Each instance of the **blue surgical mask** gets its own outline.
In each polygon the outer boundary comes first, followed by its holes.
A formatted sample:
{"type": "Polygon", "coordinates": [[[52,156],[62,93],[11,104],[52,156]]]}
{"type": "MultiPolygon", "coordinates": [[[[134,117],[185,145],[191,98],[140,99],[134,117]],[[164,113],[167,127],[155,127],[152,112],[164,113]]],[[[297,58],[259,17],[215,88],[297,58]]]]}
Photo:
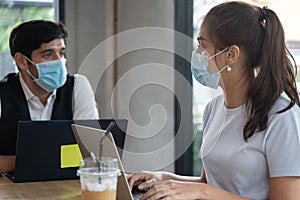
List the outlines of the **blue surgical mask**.
{"type": "Polygon", "coordinates": [[[214,73],[209,73],[208,70],[208,60],[218,55],[228,49],[229,48],[225,48],[225,49],[217,53],[216,55],[209,57],[206,54],[202,53],[194,52],[192,53],[191,64],[191,70],[194,77],[198,82],[205,86],[215,89],[217,89],[217,88],[219,84],[221,74],[219,73],[225,69],[227,69],[227,71],[231,71],[231,67],[227,65],[225,66],[220,70],[214,73]]]}
{"type": "Polygon", "coordinates": [[[27,57],[27,60],[36,66],[38,73],[38,78],[36,78],[30,73],[28,69],[27,70],[28,73],[39,86],[45,90],[49,92],[51,92],[60,87],[64,85],[67,79],[66,60],[65,58],[52,61],[40,63],[35,63],[29,59],[27,57]]]}

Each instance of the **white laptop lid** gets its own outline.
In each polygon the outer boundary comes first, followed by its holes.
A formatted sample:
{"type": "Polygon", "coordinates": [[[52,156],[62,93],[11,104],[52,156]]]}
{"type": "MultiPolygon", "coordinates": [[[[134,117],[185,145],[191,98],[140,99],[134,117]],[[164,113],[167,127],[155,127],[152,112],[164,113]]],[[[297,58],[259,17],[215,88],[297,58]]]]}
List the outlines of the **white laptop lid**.
{"type": "MultiPolygon", "coordinates": [[[[73,131],[80,150],[83,157],[91,157],[90,152],[94,153],[96,157],[99,157],[99,146],[100,140],[102,135],[105,134],[105,130],[99,129],[73,124],[72,125],[72,129],[73,131]]],[[[132,200],[133,198],[128,184],[123,165],[113,138],[112,134],[110,132],[104,141],[103,146],[103,150],[102,157],[112,157],[118,159],[119,169],[121,170],[121,174],[118,178],[117,189],[117,200],[132,200]]]]}

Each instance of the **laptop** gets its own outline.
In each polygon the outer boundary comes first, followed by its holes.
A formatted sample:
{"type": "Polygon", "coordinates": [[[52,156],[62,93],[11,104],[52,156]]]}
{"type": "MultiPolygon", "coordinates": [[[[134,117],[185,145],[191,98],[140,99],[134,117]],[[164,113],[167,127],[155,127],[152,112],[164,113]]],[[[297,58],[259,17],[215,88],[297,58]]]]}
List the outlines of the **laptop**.
{"type": "MultiPolygon", "coordinates": [[[[103,142],[102,153],[102,157],[112,157],[117,159],[119,167],[121,174],[118,178],[117,187],[117,200],[139,200],[142,195],[146,191],[142,191],[135,188],[131,193],[129,186],[119,152],[120,152],[119,148],[116,144],[114,140],[115,136],[109,132],[103,142]]],[[[74,124],[73,123],[72,128],[80,150],[83,157],[91,157],[91,151],[97,157],[99,158],[99,145],[100,139],[99,135],[103,135],[107,131],[103,130],[74,124]]]]}
{"type": "Polygon", "coordinates": [[[78,124],[96,128],[106,129],[111,121],[115,121],[117,125],[111,130],[111,132],[116,140],[116,144],[121,150],[124,146],[126,130],[128,121],[125,119],[101,119],[99,120],[71,120],[37,121],[20,121],[18,127],[15,171],[11,174],[6,174],[15,182],[49,181],[56,180],[78,179],[76,173],[79,165],[80,153],[76,140],[71,127],[72,124],[78,124]]]}

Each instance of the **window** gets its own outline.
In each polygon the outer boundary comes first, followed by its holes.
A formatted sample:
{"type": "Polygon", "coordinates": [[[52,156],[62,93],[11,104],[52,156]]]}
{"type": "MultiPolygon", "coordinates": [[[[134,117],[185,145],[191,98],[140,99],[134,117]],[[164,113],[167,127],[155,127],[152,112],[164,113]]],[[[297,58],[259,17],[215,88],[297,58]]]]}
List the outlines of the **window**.
{"type": "Polygon", "coordinates": [[[2,0],[0,3],[0,64],[0,80],[9,73],[17,71],[17,69],[11,56],[9,50],[9,36],[12,29],[19,24],[26,21],[34,19],[54,20],[58,19],[57,14],[57,9],[55,9],[57,4],[57,0],[2,0]]]}
{"type": "MultiPolygon", "coordinates": [[[[283,25],[285,31],[286,41],[289,49],[296,61],[298,67],[297,84],[299,89],[300,85],[300,38],[297,19],[300,19],[300,4],[298,0],[245,0],[243,1],[258,5],[259,7],[266,6],[275,11],[279,17],[283,25]]],[[[194,175],[200,175],[202,166],[201,161],[198,156],[202,138],[202,116],[205,106],[211,99],[217,95],[222,93],[222,89],[214,90],[210,89],[201,85],[193,78],[193,90],[194,95],[193,100],[193,120],[195,139],[193,150],[194,168],[194,175]]],[[[194,39],[196,42],[196,37],[199,31],[200,24],[198,23],[199,19],[205,15],[212,7],[220,3],[225,2],[225,0],[194,0],[194,14],[193,18],[194,30],[194,39]]]]}

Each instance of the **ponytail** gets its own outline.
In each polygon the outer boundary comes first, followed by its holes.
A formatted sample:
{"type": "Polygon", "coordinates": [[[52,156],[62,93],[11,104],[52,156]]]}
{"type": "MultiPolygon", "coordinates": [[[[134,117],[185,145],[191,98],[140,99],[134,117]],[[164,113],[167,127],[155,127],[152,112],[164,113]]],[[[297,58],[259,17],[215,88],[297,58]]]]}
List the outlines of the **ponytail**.
{"type": "Polygon", "coordinates": [[[264,30],[263,35],[264,39],[261,46],[259,60],[259,72],[256,78],[251,83],[248,93],[247,109],[249,114],[247,123],[244,127],[244,137],[246,140],[256,132],[262,131],[266,128],[270,110],[280,95],[284,92],[289,97],[290,101],[289,105],[285,108],[276,113],[281,113],[289,109],[295,104],[300,105],[299,98],[297,91],[295,78],[297,70],[297,67],[294,58],[288,50],[285,43],[284,31],[281,23],[276,14],[271,10],[265,7],[260,10],[260,23],[264,30]],[[293,64],[289,58],[292,58],[293,64]]]}

